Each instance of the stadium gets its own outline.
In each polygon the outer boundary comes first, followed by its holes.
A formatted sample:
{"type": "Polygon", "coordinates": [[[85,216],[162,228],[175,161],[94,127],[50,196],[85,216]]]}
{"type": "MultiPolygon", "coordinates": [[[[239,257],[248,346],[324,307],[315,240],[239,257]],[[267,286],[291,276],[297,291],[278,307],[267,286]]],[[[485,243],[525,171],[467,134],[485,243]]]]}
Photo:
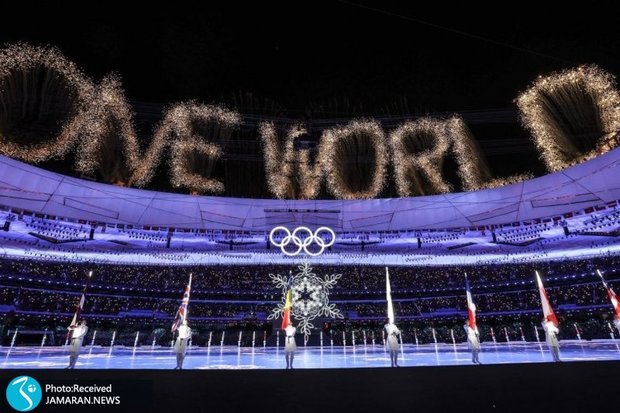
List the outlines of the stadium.
{"type": "MultiPolygon", "coordinates": [[[[372,394],[397,392],[386,406],[432,408],[440,393],[432,383],[451,388],[462,386],[445,405],[451,410],[474,388],[468,376],[488,388],[492,398],[472,401],[472,406],[510,410],[512,396],[502,385],[524,395],[528,385],[567,389],[566,406],[573,406],[583,381],[614,379],[620,359],[620,305],[614,289],[620,288],[620,134],[620,96],[612,74],[594,65],[566,65],[539,73],[514,100],[516,110],[409,111],[404,108],[373,115],[341,103],[333,113],[312,107],[302,116],[248,96],[206,105],[185,94],[181,103],[157,104],[131,101],[117,73],[97,79],[81,69],[59,48],[19,42],[7,44],[0,52],[0,356],[3,380],[24,373],[50,383],[120,383],[119,403],[128,411],[153,411],[178,402],[180,393],[193,403],[212,403],[234,410],[253,408],[273,388],[289,408],[313,391],[321,397],[305,406],[313,411],[325,404],[358,408],[385,406],[372,394]],[[227,392],[238,380],[248,384],[235,395],[227,392]],[[303,384],[293,390],[282,384],[290,377],[303,384]],[[417,397],[407,398],[407,385],[418,385],[417,397]],[[329,383],[350,383],[336,391],[329,383]]],[[[68,398],[63,404],[90,404],[68,398]]],[[[512,408],[527,406],[523,399],[512,408]]]]}
{"type": "MultiPolygon", "coordinates": [[[[607,185],[617,174],[619,151],[613,151],[562,172],[495,189],[424,197],[353,201],[332,200],[290,201],[191,196],[115,187],[55,174],[2,157],[3,250],[2,271],[2,311],[5,317],[4,344],[62,345],[67,325],[86,286],[88,297],[81,312],[90,322],[90,333],[85,339],[96,353],[113,345],[152,350],[169,347],[171,326],[190,272],[193,276],[190,310],[194,332],[191,345],[201,348],[232,346],[258,348],[277,345],[278,325],[267,318],[283,297],[268,275],[285,274],[308,262],[316,275],[341,274],[328,298],[339,310],[339,317],[319,317],[303,344],[327,348],[378,345],[384,341],[381,331],[385,320],[385,266],[391,270],[392,293],[404,344],[454,344],[464,342],[462,322],[467,313],[465,297],[465,273],[469,276],[480,322],[482,340],[497,343],[541,342],[540,301],[534,275],[537,270],[546,278],[546,287],[562,324],[560,338],[580,342],[613,338],[618,334],[612,326],[614,311],[597,271],[603,272],[611,287],[620,275],[616,273],[620,189],[607,185]],[[336,241],[320,255],[285,253],[270,240],[271,229],[330,226],[336,241]]],[[[617,353],[602,346],[602,354],[613,359],[617,353]]],[[[330,233],[321,235],[329,242],[330,233]]]]}

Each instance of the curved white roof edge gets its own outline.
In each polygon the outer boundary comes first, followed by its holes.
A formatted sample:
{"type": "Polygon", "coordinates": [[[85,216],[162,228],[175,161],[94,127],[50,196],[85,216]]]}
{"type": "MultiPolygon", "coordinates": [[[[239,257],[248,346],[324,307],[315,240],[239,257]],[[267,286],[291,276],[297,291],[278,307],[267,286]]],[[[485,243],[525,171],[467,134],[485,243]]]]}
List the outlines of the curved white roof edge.
{"type": "Polygon", "coordinates": [[[559,172],[494,189],[419,197],[359,200],[284,200],[235,198],[186,195],[114,186],[66,176],[0,156],[0,205],[70,219],[133,225],[218,230],[267,231],[278,225],[293,226],[328,226],[337,231],[382,231],[460,228],[495,225],[558,216],[620,200],[620,147],[594,159],[559,172]]]}

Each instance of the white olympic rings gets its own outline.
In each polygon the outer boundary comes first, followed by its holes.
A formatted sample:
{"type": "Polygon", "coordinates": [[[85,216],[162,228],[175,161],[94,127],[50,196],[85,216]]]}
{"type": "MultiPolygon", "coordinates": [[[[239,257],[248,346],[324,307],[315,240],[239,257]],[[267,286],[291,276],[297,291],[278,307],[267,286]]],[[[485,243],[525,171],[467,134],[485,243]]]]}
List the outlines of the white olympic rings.
{"type": "Polygon", "coordinates": [[[336,236],[333,230],[327,227],[320,227],[315,232],[304,226],[297,227],[292,233],[285,226],[279,226],[272,229],[269,236],[269,240],[272,244],[281,249],[282,253],[288,256],[298,256],[302,251],[308,255],[313,256],[321,255],[325,249],[331,246],[335,243],[336,236]],[[279,243],[274,238],[274,234],[280,231],[284,232],[286,234],[279,243]],[[312,243],[316,243],[321,249],[317,252],[313,253],[308,248],[312,243]],[[327,242],[324,241],[320,234],[325,231],[331,235],[331,239],[327,242]],[[286,250],[285,247],[292,242],[297,248],[297,250],[292,252],[286,250]],[[299,231],[307,233],[306,237],[302,239],[297,235],[301,232],[299,231]]]}

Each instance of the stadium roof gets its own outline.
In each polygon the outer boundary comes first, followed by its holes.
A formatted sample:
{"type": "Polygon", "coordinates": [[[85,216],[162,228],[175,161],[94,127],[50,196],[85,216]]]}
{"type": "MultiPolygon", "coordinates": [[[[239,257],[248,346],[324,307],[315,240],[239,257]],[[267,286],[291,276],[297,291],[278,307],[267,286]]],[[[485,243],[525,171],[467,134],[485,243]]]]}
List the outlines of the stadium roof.
{"type": "Polygon", "coordinates": [[[8,158],[0,156],[0,205],[13,209],[78,220],[131,225],[215,230],[268,231],[278,225],[328,226],[338,232],[355,231],[386,231],[461,228],[487,226],[561,216],[587,208],[606,204],[620,199],[620,148],[566,170],[523,182],[487,190],[418,197],[345,201],[341,200],[272,200],[183,195],[121,187],[74,178],[51,172],[8,158]]]}

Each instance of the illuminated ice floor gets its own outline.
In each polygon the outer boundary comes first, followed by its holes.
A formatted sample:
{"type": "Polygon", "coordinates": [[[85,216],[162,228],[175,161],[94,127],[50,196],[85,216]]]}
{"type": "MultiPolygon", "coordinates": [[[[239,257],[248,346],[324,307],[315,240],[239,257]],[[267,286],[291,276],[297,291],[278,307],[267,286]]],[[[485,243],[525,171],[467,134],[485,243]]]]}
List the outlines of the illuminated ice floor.
{"type": "MultiPolygon", "coordinates": [[[[189,350],[184,363],[184,369],[282,369],[285,365],[283,349],[273,347],[239,348],[231,346],[214,346],[210,348],[196,347],[189,350]]],[[[118,346],[110,351],[110,347],[84,346],[77,364],[78,369],[171,369],[176,365],[175,356],[171,348],[157,347],[140,347],[135,349],[118,346]]],[[[389,356],[381,345],[359,345],[355,347],[307,347],[299,346],[294,361],[294,367],[298,369],[319,368],[353,368],[389,366],[389,356]]],[[[465,343],[455,345],[446,344],[404,345],[398,362],[403,366],[423,366],[466,365],[471,364],[471,358],[465,343]]],[[[64,368],[68,363],[67,347],[18,347],[12,348],[0,347],[0,368],[64,368]]],[[[483,343],[480,361],[484,364],[551,362],[551,356],[544,343],[511,342],[507,343],[483,343]]],[[[565,361],[620,360],[620,340],[595,340],[591,341],[562,341],[560,347],[561,359],[565,361]]]]}

